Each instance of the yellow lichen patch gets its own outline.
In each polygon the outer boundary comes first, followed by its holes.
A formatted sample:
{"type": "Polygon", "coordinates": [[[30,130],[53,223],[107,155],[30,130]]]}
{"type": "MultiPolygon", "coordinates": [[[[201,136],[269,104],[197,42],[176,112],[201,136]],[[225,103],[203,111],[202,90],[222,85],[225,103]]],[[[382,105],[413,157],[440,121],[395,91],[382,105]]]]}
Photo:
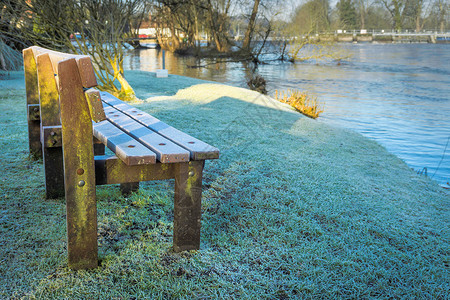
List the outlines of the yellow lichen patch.
{"type": "Polygon", "coordinates": [[[193,203],[193,187],[196,186],[196,183],[198,179],[198,173],[194,171],[196,169],[190,166],[189,169],[189,175],[186,182],[186,188],[185,193],[187,194],[193,203]]]}
{"type": "Polygon", "coordinates": [[[90,89],[85,92],[85,95],[89,109],[91,118],[95,123],[105,120],[106,118],[101,99],[99,91],[95,89],[90,89]]]}

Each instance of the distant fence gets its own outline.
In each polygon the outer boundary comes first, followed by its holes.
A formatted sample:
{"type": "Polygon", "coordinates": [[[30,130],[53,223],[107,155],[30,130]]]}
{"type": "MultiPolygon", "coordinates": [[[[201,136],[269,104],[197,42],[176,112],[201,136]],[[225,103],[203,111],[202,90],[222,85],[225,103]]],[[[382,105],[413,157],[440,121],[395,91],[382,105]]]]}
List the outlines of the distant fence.
{"type": "Polygon", "coordinates": [[[326,41],[349,42],[381,42],[390,43],[388,42],[397,43],[450,43],[450,32],[443,33],[436,31],[423,31],[419,32],[404,30],[405,31],[385,30],[335,30],[337,31],[324,32],[293,37],[282,37],[272,38],[272,40],[303,39],[326,41]]]}
{"type": "MultiPolygon", "coordinates": [[[[268,41],[284,41],[292,39],[316,39],[324,41],[353,42],[373,42],[424,43],[450,43],[450,32],[446,32],[442,33],[437,30],[426,30],[419,32],[408,30],[399,31],[393,30],[334,30],[336,31],[321,32],[307,35],[291,36],[272,36],[268,38],[268,41]]],[[[139,41],[145,43],[157,43],[155,35],[140,34],[137,38],[130,38],[130,41],[139,41]]],[[[236,36],[234,40],[241,40],[242,36],[236,36]]]]}
{"type": "Polygon", "coordinates": [[[318,33],[319,35],[340,34],[351,34],[362,35],[366,34],[373,35],[433,35],[431,34],[438,35],[450,35],[450,31],[442,32],[439,30],[424,30],[417,32],[414,30],[402,30],[400,31],[392,29],[382,30],[384,29],[371,30],[367,30],[363,29],[359,30],[346,30],[342,29],[340,30],[320,32],[318,33]]]}

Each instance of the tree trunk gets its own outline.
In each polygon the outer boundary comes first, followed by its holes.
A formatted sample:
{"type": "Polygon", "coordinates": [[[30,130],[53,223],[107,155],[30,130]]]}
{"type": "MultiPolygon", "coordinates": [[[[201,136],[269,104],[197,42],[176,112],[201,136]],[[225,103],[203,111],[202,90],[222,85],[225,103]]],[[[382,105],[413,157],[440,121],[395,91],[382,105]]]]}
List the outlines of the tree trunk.
{"type": "Polygon", "coordinates": [[[226,42],[222,40],[219,33],[215,31],[213,33],[214,43],[215,41],[217,51],[222,52],[226,52],[230,49],[229,48],[226,42]]]}
{"type": "Polygon", "coordinates": [[[244,39],[243,44],[243,49],[248,51],[249,49],[250,51],[250,44],[252,39],[255,23],[256,18],[258,10],[259,4],[260,4],[260,0],[255,0],[251,16],[249,22],[244,39]]]}
{"type": "Polygon", "coordinates": [[[362,0],[360,0],[360,13],[361,25],[361,29],[365,29],[365,21],[366,7],[365,9],[364,1],[362,0]]]}
{"type": "Polygon", "coordinates": [[[131,86],[124,77],[123,74],[123,68],[117,65],[117,62],[111,62],[112,67],[114,72],[114,76],[119,82],[121,86],[121,88],[119,92],[116,96],[122,100],[127,101],[132,101],[136,99],[135,93],[132,87],[131,86]]]}
{"type": "Polygon", "coordinates": [[[440,13],[439,18],[440,28],[440,32],[443,33],[445,28],[445,15],[446,13],[444,5],[444,1],[442,0],[440,1],[439,2],[439,11],[440,13]]]}
{"type": "Polygon", "coordinates": [[[132,101],[136,99],[136,97],[135,93],[133,89],[124,77],[119,73],[117,77],[117,79],[121,85],[121,89],[119,93],[119,98],[125,101],[132,101]]]}
{"type": "Polygon", "coordinates": [[[198,19],[198,14],[196,5],[194,0],[191,0],[192,10],[193,8],[194,20],[194,46],[199,47],[200,47],[200,41],[198,19]]]}
{"type": "Polygon", "coordinates": [[[169,46],[170,51],[173,52],[180,48],[180,42],[179,38],[177,34],[177,31],[175,27],[175,20],[171,10],[168,8],[170,19],[170,23],[169,27],[171,32],[170,42],[171,41],[168,46],[169,46]]]}
{"type": "Polygon", "coordinates": [[[161,33],[159,28],[162,28],[160,27],[156,29],[156,37],[159,45],[162,49],[166,50],[166,47],[163,40],[162,33],[161,33]]]}
{"type": "Polygon", "coordinates": [[[423,25],[421,21],[422,10],[423,0],[417,0],[416,3],[417,7],[415,9],[415,18],[416,32],[420,32],[422,28],[423,25]]]}
{"type": "Polygon", "coordinates": [[[393,0],[389,3],[385,0],[381,0],[387,10],[388,10],[392,17],[393,21],[393,28],[397,30],[397,31],[401,31],[402,30],[403,22],[403,13],[405,12],[404,7],[405,3],[400,0],[393,0]],[[390,7],[392,4],[393,8],[390,7]]]}
{"type": "Polygon", "coordinates": [[[220,52],[225,52],[229,50],[228,43],[226,39],[222,39],[221,35],[222,33],[223,26],[224,20],[220,20],[220,16],[214,16],[214,10],[212,6],[211,0],[209,0],[208,3],[208,12],[209,16],[208,17],[210,25],[211,35],[216,45],[216,49],[220,52]],[[216,27],[218,27],[216,21],[220,23],[219,28],[216,27]]]}
{"type": "Polygon", "coordinates": [[[418,34],[421,30],[421,28],[420,15],[417,15],[416,18],[416,31],[418,34]]]}
{"type": "Polygon", "coordinates": [[[171,40],[170,51],[174,52],[175,51],[178,49],[180,49],[180,41],[178,35],[176,33],[175,27],[170,30],[172,31],[171,40]]]}
{"type": "Polygon", "coordinates": [[[402,16],[400,10],[400,6],[398,2],[399,1],[394,1],[394,26],[396,30],[401,31],[402,29],[402,16]]]}

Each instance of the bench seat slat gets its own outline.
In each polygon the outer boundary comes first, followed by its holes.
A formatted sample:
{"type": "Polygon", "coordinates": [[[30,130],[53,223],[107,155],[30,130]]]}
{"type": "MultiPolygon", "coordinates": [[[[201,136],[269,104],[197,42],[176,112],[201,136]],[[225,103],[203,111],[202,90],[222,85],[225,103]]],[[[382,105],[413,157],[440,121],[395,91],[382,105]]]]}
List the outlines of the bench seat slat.
{"type": "Polygon", "coordinates": [[[196,160],[215,159],[219,158],[219,150],[212,146],[181,131],[175,128],[170,126],[156,118],[138,109],[119,100],[110,94],[105,92],[101,92],[101,99],[107,104],[119,110],[134,119],[140,123],[182,147],[190,152],[190,160],[196,160]]]}
{"type": "Polygon", "coordinates": [[[93,123],[94,136],[103,143],[121,159],[126,165],[133,165],[152,164],[156,163],[156,154],[111,123],[106,120],[98,123],[93,123]]]}
{"type": "Polygon", "coordinates": [[[106,117],[109,121],[153,151],[160,162],[165,163],[185,162],[189,161],[189,152],[176,144],[132,119],[128,116],[114,108],[110,106],[104,107],[106,117]]]}

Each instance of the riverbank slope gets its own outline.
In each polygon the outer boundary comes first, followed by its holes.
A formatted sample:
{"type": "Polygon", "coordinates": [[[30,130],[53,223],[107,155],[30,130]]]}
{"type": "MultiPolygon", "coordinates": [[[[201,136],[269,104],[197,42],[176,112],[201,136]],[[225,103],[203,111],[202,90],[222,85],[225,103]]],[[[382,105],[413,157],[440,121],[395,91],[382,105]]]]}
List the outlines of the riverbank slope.
{"type": "Polygon", "coordinates": [[[176,254],[171,251],[173,219],[173,181],[143,183],[140,191],[128,198],[121,197],[117,185],[97,188],[98,208],[100,269],[74,272],[66,268],[64,199],[45,200],[42,164],[28,160],[25,95],[22,73],[15,73],[0,80],[0,145],[2,177],[0,181],[0,298],[99,298],[103,299],[178,298],[190,299],[229,298],[300,298],[305,297],[386,298],[393,297],[446,298],[449,292],[449,194],[434,182],[411,171],[405,163],[376,143],[354,132],[329,126],[302,116],[286,106],[252,91],[184,77],[155,78],[153,73],[130,71],[126,74],[139,97],[147,101],[135,105],[169,124],[221,149],[221,159],[206,162],[203,195],[202,243],[200,251],[176,254]]]}

